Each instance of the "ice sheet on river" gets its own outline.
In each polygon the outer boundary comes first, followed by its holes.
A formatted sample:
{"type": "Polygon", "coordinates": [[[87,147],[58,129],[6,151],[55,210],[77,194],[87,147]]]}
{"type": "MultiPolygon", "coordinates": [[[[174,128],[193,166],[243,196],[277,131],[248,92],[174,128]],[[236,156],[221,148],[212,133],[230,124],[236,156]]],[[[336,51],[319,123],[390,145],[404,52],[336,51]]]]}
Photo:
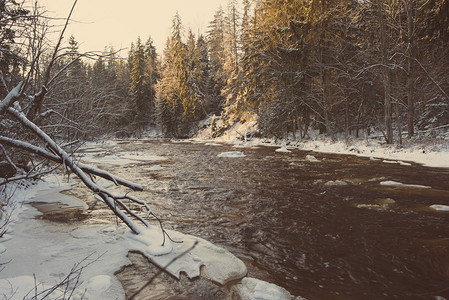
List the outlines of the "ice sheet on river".
{"type": "Polygon", "coordinates": [[[236,158],[243,157],[247,156],[242,152],[238,151],[232,151],[230,152],[223,152],[219,154],[218,153],[218,157],[225,158],[236,158]]]}
{"type": "Polygon", "coordinates": [[[168,159],[167,157],[156,155],[151,153],[131,152],[122,152],[114,154],[107,152],[102,151],[98,153],[84,155],[83,160],[84,161],[89,163],[100,164],[114,165],[118,166],[141,162],[151,162],[164,161],[168,159]]]}
{"type": "Polygon", "coordinates": [[[218,247],[211,243],[203,239],[173,231],[167,231],[172,239],[180,243],[174,243],[167,239],[162,247],[162,236],[160,231],[153,228],[143,229],[141,234],[137,236],[130,233],[128,237],[132,240],[136,241],[139,246],[133,247],[138,249],[158,266],[164,269],[175,277],[179,279],[182,272],[185,272],[189,278],[194,278],[200,276],[202,266],[204,266],[203,275],[213,281],[223,285],[232,280],[243,278],[247,273],[246,265],[239,259],[225,249],[218,247]]]}
{"type": "MultiPolygon", "coordinates": [[[[124,299],[124,293],[113,272],[130,262],[125,255],[131,250],[142,252],[156,264],[163,267],[173,260],[173,263],[168,266],[167,271],[179,278],[180,272],[184,272],[191,278],[199,276],[200,272],[213,281],[223,284],[231,280],[244,277],[247,272],[245,264],[228,251],[202,239],[169,230],[170,236],[176,240],[183,240],[180,244],[171,242],[167,239],[164,248],[162,245],[162,236],[159,226],[153,226],[149,229],[142,229],[143,233],[139,236],[134,235],[124,226],[107,225],[81,226],[74,224],[54,224],[34,218],[41,213],[29,206],[21,205],[16,208],[7,232],[0,241],[1,263],[7,262],[0,273],[0,300],[3,295],[8,299],[22,299],[30,290],[34,296],[34,286],[37,281],[43,289],[51,287],[66,275],[75,264],[92,255],[92,260],[97,259],[93,267],[85,268],[81,276],[79,289],[75,293],[73,299],[81,299],[85,289],[88,290],[82,299],[124,299]],[[192,246],[195,242],[199,242],[192,250],[184,255],[179,256],[192,246]],[[31,274],[36,274],[36,280],[31,274]]],[[[39,182],[30,189],[16,192],[16,199],[35,202],[40,201],[60,203],[69,196],[58,193],[70,189],[72,183],[67,183],[56,176],[47,176],[44,181],[39,182]]],[[[77,205],[68,201],[65,205],[77,205]]]]}

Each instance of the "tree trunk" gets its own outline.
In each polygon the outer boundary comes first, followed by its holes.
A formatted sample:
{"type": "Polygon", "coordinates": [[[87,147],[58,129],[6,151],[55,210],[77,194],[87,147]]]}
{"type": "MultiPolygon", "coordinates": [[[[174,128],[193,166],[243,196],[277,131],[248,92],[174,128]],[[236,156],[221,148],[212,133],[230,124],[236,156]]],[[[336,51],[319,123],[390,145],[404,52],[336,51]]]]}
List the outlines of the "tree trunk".
{"type": "Polygon", "coordinates": [[[387,65],[387,57],[386,32],[383,9],[383,0],[378,0],[378,7],[381,38],[381,57],[383,73],[384,87],[384,115],[385,119],[386,135],[385,137],[388,144],[393,144],[392,116],[391,97],[391,93],[390,72],[387,65]]]}
{"type": "Polygon", "coordinates": [[[412,76],[413,72],[412,58],[414,54],[413,47],[414,47],[413,38],[413,0],[406,1],[407,19],[408,34],[407,39],[408,43],[407,48],[408,53],[407,58],[407,92],[408,106],[407,119],[408,137],[411,138],[414,134],[414,112],[415,108],[414,108],[413,85],[413,80],[412,76]]]}
{"type": "Polygon", "coordinates": [[[402,145],[402,138],[401,121],[399,105],[399,100],[398,100],[396,101],[395,102],[395,111],[397,123],[397,127],[398,135],[399,145],[402,145]]]}

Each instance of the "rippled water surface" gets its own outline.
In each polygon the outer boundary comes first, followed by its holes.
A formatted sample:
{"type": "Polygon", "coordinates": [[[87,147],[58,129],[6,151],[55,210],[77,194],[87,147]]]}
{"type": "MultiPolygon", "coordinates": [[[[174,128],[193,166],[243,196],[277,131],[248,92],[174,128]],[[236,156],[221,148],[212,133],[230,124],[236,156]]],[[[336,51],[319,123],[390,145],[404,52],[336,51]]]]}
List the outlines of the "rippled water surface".
{"type": "Polygon", "coordinates": [[[133,152],[160,156],[165,159],[134,161],[126,165],[105,163],[100,166],[144,185],[146,191],[138,196],[150,202],[153,209],[163,220],[165,227],[204,238],[218,245],[224,246],[247,264],[250,276],[278,284],[293,294],[310,299],[434,299],[438,296],[449,299],[449,213],[428,208],[434,204],[449,205],[449,170],[423,167],[414,164],[410,166],[351,156],[314,153],[296,150],[289,153],[277,153],[273,147],[244,148],[235,149],[230,145],[221,145],[147,140],[143,141],[124,141],[112,146],[86,150],[110,155],[133,152]],[[228,151],[240,151],[246,156],[230,158],[217,156],[228,151]],[[415,187],[381,184],[389,181],[419,185],[415,187]],[[318,161],[307,160],[307,155],[313,155],[318,161]]]}

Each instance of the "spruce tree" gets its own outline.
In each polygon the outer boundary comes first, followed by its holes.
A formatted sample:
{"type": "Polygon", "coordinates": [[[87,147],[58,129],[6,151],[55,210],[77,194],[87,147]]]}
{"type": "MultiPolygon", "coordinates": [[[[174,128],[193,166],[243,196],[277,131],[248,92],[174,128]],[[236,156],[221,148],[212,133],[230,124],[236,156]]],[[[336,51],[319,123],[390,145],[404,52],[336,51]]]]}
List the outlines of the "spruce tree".
{"type": "Polygon", "coordinates": [[[186,52],[185,45],[182,41],[182,24],[179,14],[176,14],[173,20],[171,36],[167,40],[166,47],[164,50],[164,59],[162,67],[161,79],[157,86],[157,94],[156,107],[158,123],[161,127],[163,132],[166,136],[172,136],[177,137],[181,135],[183,130],[183,126],[182,122],[185,103],[189,90],[187,82],[187,71],[186,52]]]}
{"type": "Polygon", "coordinates": [[[154,110],[156,94],[155,87],[157,82],[160,78],[159,62],[158,57],[155,46],[153,45],[153,41],[150,36],[145,45],[145,63],[146,61],[144,79],[145,91],[147,95],[149,103],[149,116],[151,119],[151,123],[154,123],[154,110]]]}
{"type": "Polygon", "coordinates": [[[130,58],[130,92],[132,99],[132,107],[135,114],[134,117],[134,123],[139,126],[144,125],[147,121],[149,110],[149,105],[148,96],[145,92],[145,84],[144,80],[145,74],[145,50],[139,37],[133,50],[132,55],[130,58]]]}
{"type": "Polygon", "coordinates": [[[154,115],[153,117],[155,102],[155,86],[160,77],[159,72],[159,65],[157,53],[152,41],[151,36],[144,45],[139,36],[135,45],[131,44],[131,50],[129,55],[130,85],[130,93],[132,101],[131,107],[134,112],[133,122],[140,127],[145,126],[143,125],[154,123],[154,115]]]}
{"type": "Polygon", "coordinates": [[[224,102],[224,98],[221,93],[226,84],[227,79],[223,71],[224,66],[226,61],[224,44],[225,34],[225,15],[224,10],[220,7],[216,12],[213,20],[210,24],[207,39],[209,48],[210,66],[211,88],[211,97],[209,105],[211,112],[218,114],[222,109],[224,102]]]}

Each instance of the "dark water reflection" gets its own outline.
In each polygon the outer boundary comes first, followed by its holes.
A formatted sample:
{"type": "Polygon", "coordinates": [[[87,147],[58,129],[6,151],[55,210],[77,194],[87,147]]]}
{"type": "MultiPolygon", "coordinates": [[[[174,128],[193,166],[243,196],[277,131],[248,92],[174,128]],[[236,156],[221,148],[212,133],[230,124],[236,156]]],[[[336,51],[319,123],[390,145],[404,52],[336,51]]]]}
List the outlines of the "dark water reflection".
{"type": "Polygon", "coordinates": [[[248,264],[249,276],[272,282],[284,287],[292,293],[310,299],[434,299],[439,296],[449,299],[449,213],[435,211],[427,207],[433,204],[449,204],[449,170],[423,167],[418,165],[405,166],[351,156],[313,153],[295,150],[290,153],[276,153],[275,148],[267,147],[235,149],[228,145],[217,146],[191,143],[173,143],[160,141],[121,142],[122,151],[142,151],[168,157],[167,161],[143,162],[114,171],[142,183],[146,190],[145,198],[150,202],[154,210],[164,221],[166,227],[204,238],[216,244],[224,246],[248,264]],[[432,189],[383,186],[380,182],[389,180],[410,184],[429,185],[432,189]],[[247,156],[240,158],[221,158],[216,155],[227,151],[241,151],[247,156]],[[312,162],[305,159],[310,153],[320,161],[312,162]]]}

